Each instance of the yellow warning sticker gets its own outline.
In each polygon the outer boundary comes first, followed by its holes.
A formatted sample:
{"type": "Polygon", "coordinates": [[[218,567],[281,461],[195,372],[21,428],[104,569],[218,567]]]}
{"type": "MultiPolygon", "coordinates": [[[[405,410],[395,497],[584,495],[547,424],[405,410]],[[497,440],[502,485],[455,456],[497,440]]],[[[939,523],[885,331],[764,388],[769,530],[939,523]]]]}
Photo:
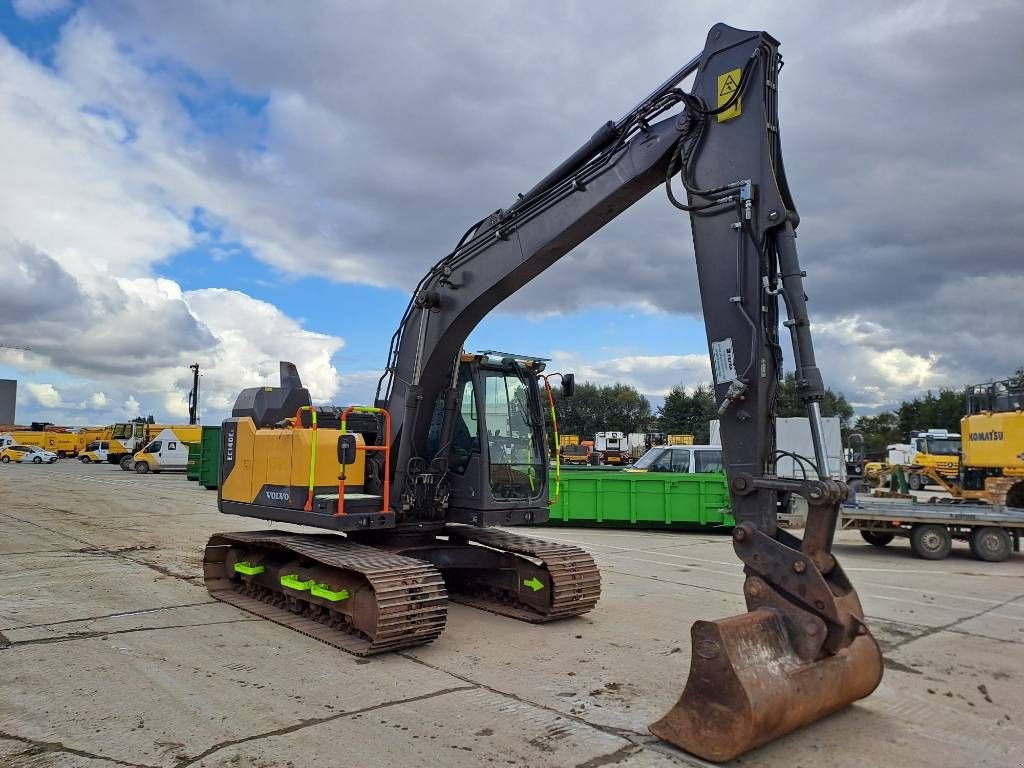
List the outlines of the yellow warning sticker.
{"type": "MultiPolygon", "coordinates": [[[[717,107],[721,108],[730,103],[738,89],[742,70],[738,68],[718,76],[717,82],[718,102],[717,107]]],[[[737,96],[728,108],[717,114],[717,121],[721,123],[741,115],[741,99],[737,96]]]]}

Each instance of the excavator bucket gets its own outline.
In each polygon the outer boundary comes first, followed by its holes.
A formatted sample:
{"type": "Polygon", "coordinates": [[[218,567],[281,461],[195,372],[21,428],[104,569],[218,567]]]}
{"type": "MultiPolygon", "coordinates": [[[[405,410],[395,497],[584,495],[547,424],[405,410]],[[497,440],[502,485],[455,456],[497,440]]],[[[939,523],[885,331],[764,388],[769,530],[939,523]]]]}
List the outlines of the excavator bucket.
{"type": "Polygon", "coordinates": [[[758,609],[746,614],[713,621],[696,621],[692,628],[691,670],[683,693],[671,710],[649,728],[654,735],[702,758],[716,762],[725,761],[826,716],[872,693],[882,677],[882,656],[875,639],[866,631],[838,653],[807,662],[795,652],[781,615],[773,609],[758,609]]]}

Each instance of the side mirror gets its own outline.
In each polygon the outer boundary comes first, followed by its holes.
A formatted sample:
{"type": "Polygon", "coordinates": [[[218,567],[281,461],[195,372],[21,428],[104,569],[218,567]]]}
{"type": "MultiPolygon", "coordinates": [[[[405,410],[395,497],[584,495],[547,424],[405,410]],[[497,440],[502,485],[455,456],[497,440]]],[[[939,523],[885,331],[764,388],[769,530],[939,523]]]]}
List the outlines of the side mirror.
{"type": "Polygon", "coordinates": [[[357,445],[355,434],[345,434],[338,437],[337,453],[339,464],[343,466],[352,464],[356,461],[357,445]]]}
{"type": "Polygon", "coordinates": [[[569,373],[562,376],[562,385],[561,389],[563,397],[571,397],[574,395],[575,387],[575,379],[574,374],[569,373]]]}

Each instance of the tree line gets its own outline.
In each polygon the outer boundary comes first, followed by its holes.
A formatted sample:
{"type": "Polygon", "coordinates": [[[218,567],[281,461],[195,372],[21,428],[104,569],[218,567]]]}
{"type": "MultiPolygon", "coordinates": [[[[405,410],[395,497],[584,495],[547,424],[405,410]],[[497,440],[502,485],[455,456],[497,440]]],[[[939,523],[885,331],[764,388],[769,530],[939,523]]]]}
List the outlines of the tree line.
{"type": "MultiPolygon", "coordinates": [[[[598,431],[619,431],[627,433],[650,432],[693,435],[696,443],[709,443],[709,422],[718,417],[714,393],[710,384],[700,384],[689,390],[680,385],[670,390],[661,406],[654,410],[649,400],[633,386],[619,383],[604,386],[586,383],[577,385],[573,398],[562,398],[560,392],[555,392],[555,407],[561,433],[578,435],[589,440],[598,431]]],[[[788,373],[779,386],[776,410],[779,417],[803,416],[805,411],[797,399],[795,376],[788,373]]],[[[842,394],[828,390],[821,411],[827,416],[839,416],[843,428],[847,430],[854,411],[842,394]]]]}
{"type": "MultiPolygon", "coordinates": [[[[709,442],[709,422],[718,417],[713,388],[708,384],[700,384],[690,390],[680,385],[670,390],[661,406],[655,410],[648,399],[633,386],[619,383],[604,386],[585,383],[577,385],[573,398],[562,398],[560,392],[555,392],[555,406],[561,434],[577,434],[583,439],[591,439],[597,431],[656,432],[671,434],[692,434],[697,444],[709,442]]],[[[912,430],[935,428],[958,432],[960,419],[965,413],[964,390],[942,388],[901,402],[894,410],[854,419],[854,410],[842,393],[827,389],[821,408],[823,415],[839,417],[844,446],[853,431],[862,434],[867,454],[883,454],[888,444],[905,442],[912,430]]],[[[806,413],[798,398],[794,373],[787,373],[777,389],[776,416],[781,417],[801,417],[806,413]]],[[[1024,367],[1020,367],[1011,378],[1024,387],[1024,367]]]]}

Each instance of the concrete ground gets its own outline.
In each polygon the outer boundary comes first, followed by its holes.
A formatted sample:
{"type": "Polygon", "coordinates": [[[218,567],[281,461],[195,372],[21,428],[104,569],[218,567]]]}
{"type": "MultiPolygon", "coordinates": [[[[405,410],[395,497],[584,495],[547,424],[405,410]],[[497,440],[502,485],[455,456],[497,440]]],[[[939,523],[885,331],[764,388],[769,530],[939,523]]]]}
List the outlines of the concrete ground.
{"type": "MultiPolygon", "coordinates": [[[[581,544],[594,554],[604,574],[604,596],[591,615],[538,627],[453,604],[445,634],[431,646],[362,660],[210,599],[200,580],[202,546],[211,531],[264,527],[216,515],[215,495],[178,476],[136,476],[112,467],[65,461],[53,466],[0,466],[0,766],[34,766],[133,766],[261,768],[487,766],[656,768],[703,763],[651,738],[645,728],[677,699],[689,665],[689,624],[742,612],[740,570],[727,536],[555,529],[532,533],[581,544]]],[[[885,678],[874,696],[734,762],[739,766],[1018,766],[1024,761],[1024,555],[996,565],[973,561],[962,544],[942,563],[912,559],[904,543],[879,550],[844,532],[836,547],[888,654],[885,678]]]]}

